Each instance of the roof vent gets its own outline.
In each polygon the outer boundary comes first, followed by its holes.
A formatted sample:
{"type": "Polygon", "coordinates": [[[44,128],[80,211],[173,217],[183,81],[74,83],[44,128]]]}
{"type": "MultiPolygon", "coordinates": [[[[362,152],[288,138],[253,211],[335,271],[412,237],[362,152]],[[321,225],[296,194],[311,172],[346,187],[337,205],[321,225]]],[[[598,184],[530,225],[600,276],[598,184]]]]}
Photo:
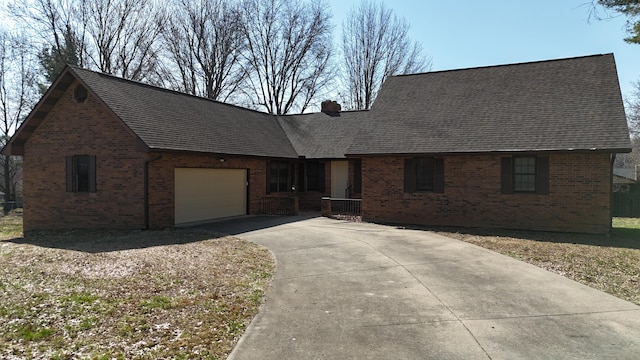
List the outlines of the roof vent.
{"type": "Polygon", "coordinates": [[[81,103],[85,102],[88,96],[88,91],[83,85],[79,84],[75,87],[73,95],[74,99],[77,103],[81,103]]]}
{"type": "Polygon", "coordinates": [[[330,100],[326,100],[321,103],[321,111],[326,114],[330,116],[339,116],[341,109],[341,105],[336,102],[337,101],[330,100]]]}

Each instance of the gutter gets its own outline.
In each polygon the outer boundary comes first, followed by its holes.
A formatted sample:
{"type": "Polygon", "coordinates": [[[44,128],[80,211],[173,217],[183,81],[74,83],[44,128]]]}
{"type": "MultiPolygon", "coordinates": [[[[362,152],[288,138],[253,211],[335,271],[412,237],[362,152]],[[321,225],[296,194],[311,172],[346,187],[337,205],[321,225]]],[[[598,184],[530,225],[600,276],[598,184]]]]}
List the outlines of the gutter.
{"type": "Polygon", "coordinates": [[[609,195],[610,199],[609,216],[609,236],[611,236],[613,231],[613,205],[614,207],[613,201],[613,197],[612,193],[613,189],[613,181],[614,177],[613,173],[614,165],[616,158],[616,153],[612,153],[611,155],[610,166],[610,182],[609,195]]]}
{"type": "Polygon", "coordinates": [[[149,190],[149,164],[158,160],[162,159],[162,154],[147,160],[145,160],[144,165],[143,173],[144,181],[144,230],[149,230],[149,194],[148,196],[149,190]]]}

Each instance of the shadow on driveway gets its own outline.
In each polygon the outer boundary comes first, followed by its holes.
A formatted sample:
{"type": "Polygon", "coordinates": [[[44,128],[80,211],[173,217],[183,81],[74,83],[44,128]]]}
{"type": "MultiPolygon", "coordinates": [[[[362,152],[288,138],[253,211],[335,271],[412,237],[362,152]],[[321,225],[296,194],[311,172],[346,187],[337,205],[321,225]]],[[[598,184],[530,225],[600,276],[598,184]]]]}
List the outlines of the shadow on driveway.
{"type": "Polygon", "coordinates": [[[305,220],[321,216],[319,213],[304,213],[296,216],[269,216],[265,215],[241,217],[235,219],[208,223],[195,226],[195,228],[211,231],[215,233],[227,235],[237,235],[249,232],[278,226],[305,220]]]}

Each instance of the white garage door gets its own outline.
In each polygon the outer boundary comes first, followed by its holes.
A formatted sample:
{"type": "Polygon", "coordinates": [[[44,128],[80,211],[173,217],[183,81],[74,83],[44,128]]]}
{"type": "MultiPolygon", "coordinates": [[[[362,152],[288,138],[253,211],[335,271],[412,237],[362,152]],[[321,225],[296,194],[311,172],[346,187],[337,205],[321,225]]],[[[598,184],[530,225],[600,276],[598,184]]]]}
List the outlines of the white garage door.
{"type": "Polygon", "coordinates": [[[182,224],[246,214],[246,169],[213,169],[175,168],[175,224],[182,224]]]}

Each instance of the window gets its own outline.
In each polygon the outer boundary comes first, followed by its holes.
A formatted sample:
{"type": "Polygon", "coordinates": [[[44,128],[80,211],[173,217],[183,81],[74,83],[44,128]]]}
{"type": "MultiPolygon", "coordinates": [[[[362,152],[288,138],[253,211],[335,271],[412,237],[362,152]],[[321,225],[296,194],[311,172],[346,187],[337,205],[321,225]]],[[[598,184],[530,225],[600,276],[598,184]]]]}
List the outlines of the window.
{"type": "Polygon", "coordinates": [[[434,183],[434,163],[435,163],[433,158],[415,158],[414,161],[414,174],[415,184],[414,189],[416,192],[425,191],[432,191],[434,183]]]}
{"type": "Polygon", "coordinates": [[[77,155],[75,156],[68,156],[66,159],[66,192],[96,192],[96,165],[95,156],[83,155],[77,155]]]}
{"type": "Polygon", "coordinates": [[[270,162],[269,167],[269,186],[268,188],[269,192],[289,192],[289,162],[270,162]]]}
{"type": "Polygon", "coordinates": [[[431,157],[421,157],[419,158],[406,159],[404,167],[405,176],[404,181],[404,190],[411,193],[418,192],[429,192],[444,193],[444,159],[431,157]]]}
{"type": "Polygon", "coordinates": [[[324,169],[325,165],[324,162],[314,161],[310,161],[305,163],[306,171],[305,178],[307,191],[317,191],[324,192],[325,173],[324,169]]]}
{"type": "Polygon", "coordinates": [[[502,177],[501,191],[503,194],[516,193],[524,193],[545,194],[549,194],[549,158],[544,156],[515,156],[513,157],[506,157],[502,158],[501,179],[502,177]]]}
{"type": "Polygon", "coordinates": [[[514,157],[513,162],[514,192],[536,192],[536,157],[514,157]]]}

